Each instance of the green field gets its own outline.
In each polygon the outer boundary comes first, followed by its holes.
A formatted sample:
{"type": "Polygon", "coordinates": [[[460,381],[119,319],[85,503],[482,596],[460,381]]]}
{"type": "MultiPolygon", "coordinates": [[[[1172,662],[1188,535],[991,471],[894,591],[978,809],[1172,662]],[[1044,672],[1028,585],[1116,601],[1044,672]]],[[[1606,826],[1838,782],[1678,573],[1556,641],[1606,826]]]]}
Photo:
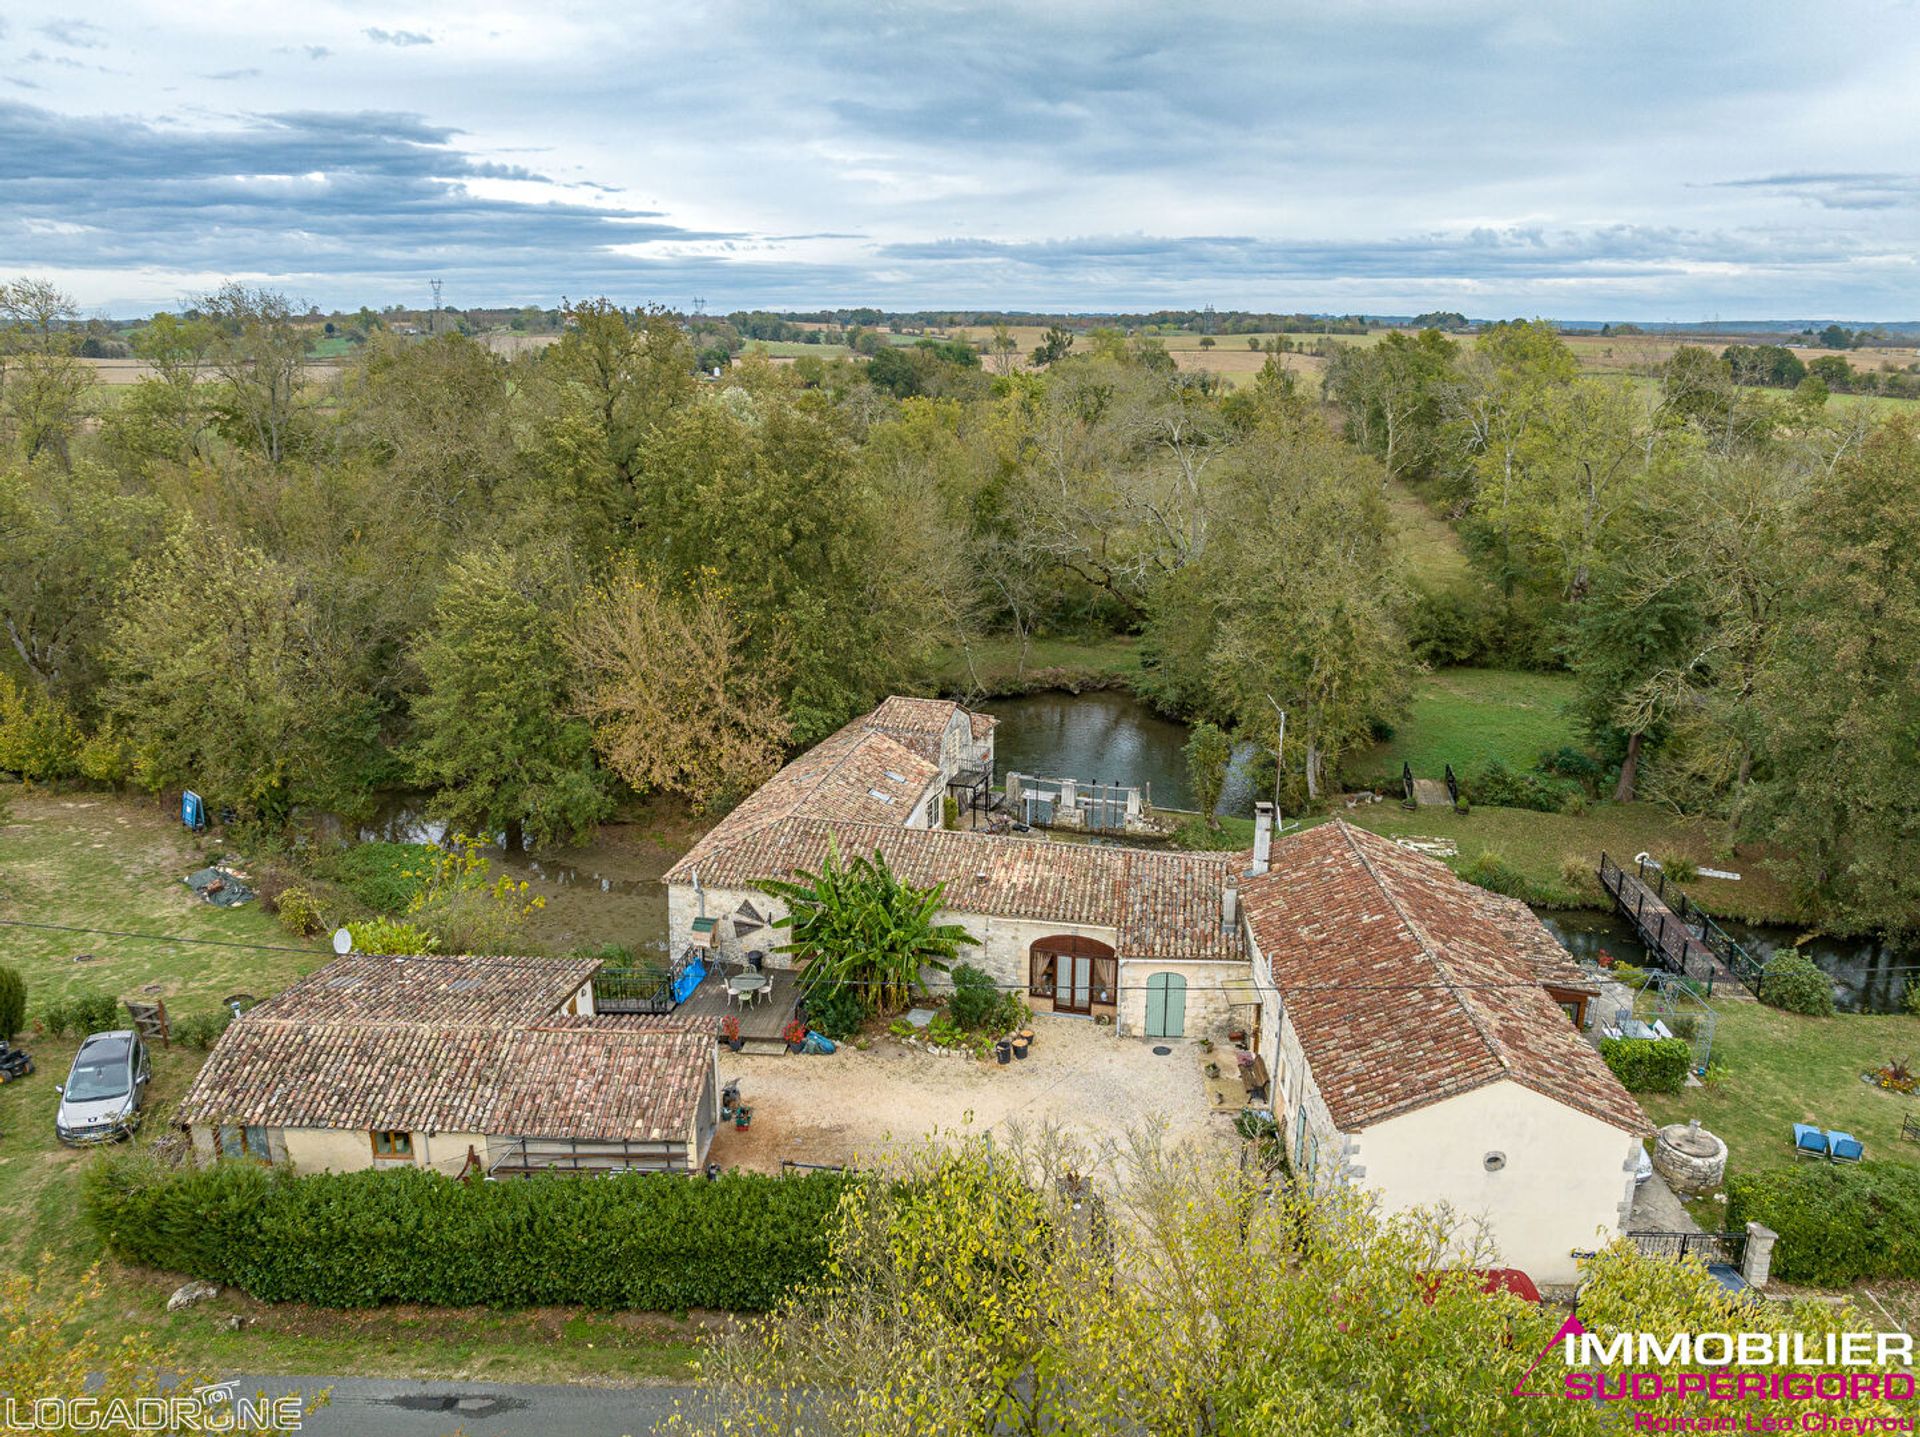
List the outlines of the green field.
{"type": "Polygon", "coordinates": [[[1580,741],[1566,710],[1574,695],[1574,682],[1570,675],[1459,668],[1438,670],[1417,679],[1411,707],[1390,738],[1357,755],[1347,767],[1358,775],[1399,774],[1403,763],[1411,764],[1417,777],[1439,778],[1449,763],[1463,780],[1496,758],[1515,769],[1529,769],[1542,754],[1580,741]]]}
{"type": "Polygon", "coordinates": [[[822,359],[851,358],[854,352],[845,345],[833,344],[811,344],[799,341],[778,341],[750,340],[745,343],[744,354],[762,354],[769,357],[790,359],[806,356],[814,356],[822,359]]]}
{"type": "MultiPolygon", "coordinates": [[[[18,1039],[37,1061],[33,1076],[0,1086],[0,1265],[22,1271],[45,1257],[57,1277],[73,1275],[103,1255],[78,1213],[81,1176],[101,1154],[64,1149],[53,1139],[54,1084],[63,1080],[79,1040],[34,1034],[31,1015],[52,998],[85,992],[164,998],[174,1013],[208,1012],[228,992],[270,995],[329,955],[291,938],[258,906],[219,910],[194,899],[180,879],[205,859],[209,845],[184,831],[171,811],[149,801],[98,794],[26,794],[11,788],[12,823],[0,826],[0,919],[265,945],[261,948],[188,945],[23,928],[0,928],[0,960],[20,970],[29,985],[29,1030],[18,1039]]],[[[330,1312],[291,1304],[268,1306],[231,1292],[176,1315],[164,1308],[180,1277],[128,1268],[108,1259],[102,1266],[103,1289],[86,1316],[103,1338],[149,1327],[188,1365],[210,1370],[273,1373],[338,1371],[395,1376],[473,1376],[526,1381],[686,1379],[699,1324],[654,1314],[595,1315],[569,1311],[511,1313],[398,1308],[369,1313],[330,1312]]],[[[204,1056],[186,1047],[154,1051],[154,1077],[142,1145],[167,1133],[167,1120],[204,1056]]]]}

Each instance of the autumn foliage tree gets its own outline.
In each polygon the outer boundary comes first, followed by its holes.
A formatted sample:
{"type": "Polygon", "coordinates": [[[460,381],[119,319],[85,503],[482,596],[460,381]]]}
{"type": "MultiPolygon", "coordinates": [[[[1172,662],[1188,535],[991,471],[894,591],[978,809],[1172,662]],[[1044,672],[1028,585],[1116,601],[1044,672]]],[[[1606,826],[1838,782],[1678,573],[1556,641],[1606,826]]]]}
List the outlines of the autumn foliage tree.
{"type": "Polygon", "coordinates": [[[562,626],[561,639],[574,671],[574,711],[592,727],[594,747],[604,765],[638,793],[676,792],[702,810],[751,790],[778,768],[789,730],[781,709],[778,667],[770,661],[748,662],[744,634],[718,585],[706,580],[674,596],[656,579],[628,565],[586,595],[562,626]]]}
{"type": "MultiPolygon", "coordinates": [[[[1150,1128],[1094,1153],[1049,1132],[966,1135],[891,1156],[844,1198],[822,1278],[771,1314],[714,1339],[702,1364],[702,1389],[671,1426],[682,1432],[884,1434],[946,1432],[1178,1434],[1182,1437],[1249,1437],[1265,1433],[1583,1437],[1619,1431],[1620,1404],[1568,1399],[1556,1333],[1566,1312],[1486,1290],[1479,1269],[1499,1260],[1485,1233],[1446,1210],[1382,1214],[1357,1187],[1298,1184],[1217,1151],[1172,1145],[1150,1128]]],[[[1620,1330],[1801,1332],[1817,1352],[1827,1333],[1863,1325],[1859,1313],[1823,1303],[1749,1303],[1724,1291],[1699,1262],[1651,1259],[1620,1243],[1589,1260],[1580,1300],[1581,1320],[1603,1340],[1620,1330]]],[[[1893,1405],[1869,1398],[1827,1404],[1836,1419],[1888,1416],[1893,1405]]],[[[1633,1402],[1633,1408],[1666,1418],[1699,1410],[1693,1396],[1633,1402]]],[[[1753,1412],[1777,1417],[1805,1404],[1752,1402],[1753,1412]]]]}

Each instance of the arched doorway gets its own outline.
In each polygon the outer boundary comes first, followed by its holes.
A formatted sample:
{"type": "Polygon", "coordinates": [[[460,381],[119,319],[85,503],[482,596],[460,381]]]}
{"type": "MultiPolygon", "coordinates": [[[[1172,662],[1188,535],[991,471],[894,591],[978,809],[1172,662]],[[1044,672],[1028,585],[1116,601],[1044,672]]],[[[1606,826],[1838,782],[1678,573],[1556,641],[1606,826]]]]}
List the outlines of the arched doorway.
{"type": "Polygon", "coordinates": [[[1030,995],[1037,999],[1050,999],[1054,1012],[1081,1014],[1112,1010],[1116,1002],[1117,961],[1114,949],[1097,940],[1078,935],[1056,935],[1036,940],[1030,947],[1030,995]]]}
{"type": "Polygon", "coordinates": [[[1147,980],[1145,1034],[1149,1038],[1183,1038],[1186,1000],[1186,979],[1182,974],[1161,972],[1150,975],[1147,980]]]}

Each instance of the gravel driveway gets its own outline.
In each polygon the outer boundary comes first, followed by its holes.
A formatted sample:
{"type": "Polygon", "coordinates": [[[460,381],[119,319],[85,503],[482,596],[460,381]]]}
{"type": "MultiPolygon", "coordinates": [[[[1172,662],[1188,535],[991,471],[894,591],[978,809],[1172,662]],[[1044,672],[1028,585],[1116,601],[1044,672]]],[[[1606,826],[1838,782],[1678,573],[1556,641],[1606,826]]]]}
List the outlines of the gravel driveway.
{"type": "Polygon", "coordinates": [[[775,1171],[782,1160],[841,1165],[899,1143],[913,1143],[933,1129],[997,1130],[1014,1120],[1031,1130],[1049,1122],[1091,1140],[1114,1138],[1153,1113],[1167,1119],[1169,1141],[1231,1139],[1230,1118],[1212,1115],[1201,1069],[1208,1056],[1194,1043],[1170,1039],[1168,1056],[1156,1056],[1149,1041],[1117,1037],[1110,1028],[1054,1015],[1035,1015],[1033,1048],[1026,1060],[1003,1065],[929,1053],[882,1037],[865,1053],[844,1046],[833,1056],[720,1054],[722,1080],[739,1079],[743,1101],[752,1108],[752,1126],[744,1132],[724,1127],[714,1140],[710,1159],[725,1167],[775,1171]]]}

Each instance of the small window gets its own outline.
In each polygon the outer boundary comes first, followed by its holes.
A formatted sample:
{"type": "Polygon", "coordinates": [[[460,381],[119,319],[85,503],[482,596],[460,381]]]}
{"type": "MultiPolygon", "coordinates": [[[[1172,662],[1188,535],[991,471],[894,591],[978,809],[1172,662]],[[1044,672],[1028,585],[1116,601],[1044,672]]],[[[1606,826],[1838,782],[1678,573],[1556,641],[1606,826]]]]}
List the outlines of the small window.
{"type": "Polygon", "coordinates": [[[219,1146],[222,1157],[233,1158],[247,1157],[262,1162],[271,1162],[271,1156],[266,1127],[259,1125],[221,1124],[218,1131],[219,1146]]]}
{"type": "Polygon", "coordinates": [[[378,1130],[371,1134],[373,1154],[376,1159],[399,1160],[412,1160],[413,1152],[410,1132],[398,1130],[378,1130]]]}
{"type": "Polygon", "coordinates": [[[883,792],[877,789],[870,788],[868,791],[869,796],[876,800],[887,804],[891,804],[895,802],[894,796],[883,792]]]}

